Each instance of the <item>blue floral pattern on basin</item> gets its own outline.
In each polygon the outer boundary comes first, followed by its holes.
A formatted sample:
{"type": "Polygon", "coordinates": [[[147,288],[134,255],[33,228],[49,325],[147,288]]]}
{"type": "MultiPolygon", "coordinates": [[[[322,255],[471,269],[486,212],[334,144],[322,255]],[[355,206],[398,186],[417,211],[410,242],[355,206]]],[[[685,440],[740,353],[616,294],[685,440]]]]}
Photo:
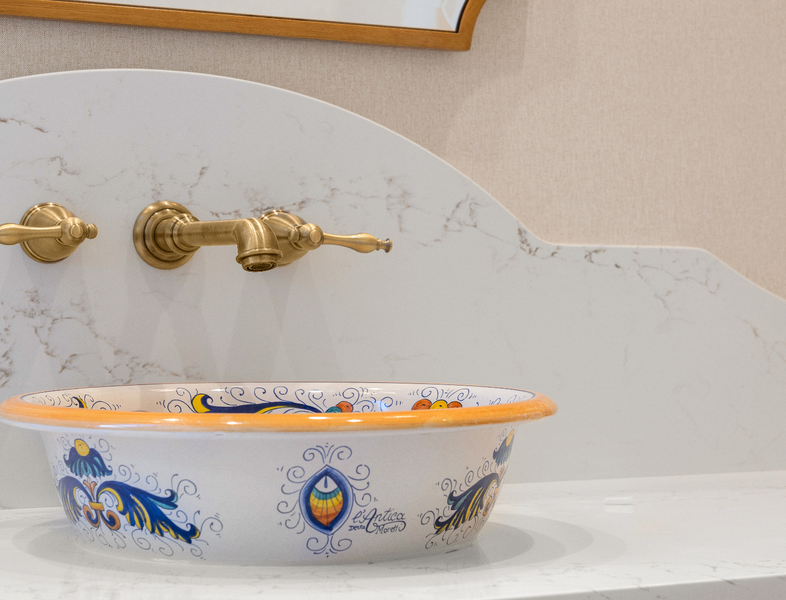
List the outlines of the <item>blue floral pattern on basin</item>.
{"type": "Polygon", "coordinates": [[[433,548],[440,540],[448,545],[467,536],[474,529],[482,527],[492,510],[503,482],[506,463],[510,455],[515,434],[515,430],[506,431],[502,433],[500,445],[492,452],[492,461],[484,461],[481,467],[475,470],[469,470],[462,485],[455,480],[447,477],[440,484],[442,489],[447,492],[447,507],[426,512],[420,515],[423,526],[433,522],[434,531],[427,536],[426,548],[433,548]]]}
{"type": "MultiPolygon", "coordinates": [[[[205,526],[211,533],[218,533],[223,528],[217,516],[204,519],[199,527],[193,522],[199,511],[190,516],[179,507],[181,495],[195,496],[197,491],[195,484],[189,480],[181,480],[168,489],[160,490],[155,476],[149,475],[144,479],[148,489],[135,485],[143,479],[124,464],[116,469],[126,480],[117,479],[114,469],[106,464],[111,462],[110,445],[101,438],[96,444],[102,448],[91,447],[85,439],[77,438],[72,441],[61,437],[61,442],[68,451],[59,467],[64,476],[55,478],[58,493],[67,517],[76,525],[87,524],[81,530],[92,541],[99,541],[106,546],[126,548],[128,534],[140,549],[156,551],[170,557],[180,543],[191,545],[198,541],[205,526]],[[108,529],[109,535],[99,533],[104,526],[108,529]],[[159,543],[153,544],[146,536],[152,536],[159,543]],[[125,533],[120,528],[126,520],[125,533]]],[[[202,558],[202,548],[194,546],[191,550],[192,555],[202,558]]]]}

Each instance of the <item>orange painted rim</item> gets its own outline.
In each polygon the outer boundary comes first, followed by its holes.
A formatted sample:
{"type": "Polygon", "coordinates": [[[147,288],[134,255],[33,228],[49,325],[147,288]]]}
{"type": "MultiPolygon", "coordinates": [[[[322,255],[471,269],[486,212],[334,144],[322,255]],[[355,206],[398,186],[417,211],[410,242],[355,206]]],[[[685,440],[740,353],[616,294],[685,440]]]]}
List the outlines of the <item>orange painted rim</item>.
{"type": "MultiPolygon", "coordinates": [[[[428,410],[352,413],[296,414],[237,414],[177,413],[94,410],[74,407],[45,406],[24,401],[22,397],[30,394],[12,397],[0,405],[0,418],[21,426],[55,428],[140,431],[195,432],[304,432],[327,431],[370,431],[476,426],[540,419],[557,413],[557,405],[549,398],[539,393],[527,391],[534,394],[534,398],[512,403],[481,407],[469,407],[428,410]]],[[[487,386],[466,386],[471,388],[502,389],[519,392],[525,391],[511,388],[491,388],[487,386]]],[[[73,388],[80,391],[88,388],[73,388]]],[[[70,390],[55,390],[62,393],[70,390]]],[[[140,384],[153,386],[158,384],[140,384]]]]}

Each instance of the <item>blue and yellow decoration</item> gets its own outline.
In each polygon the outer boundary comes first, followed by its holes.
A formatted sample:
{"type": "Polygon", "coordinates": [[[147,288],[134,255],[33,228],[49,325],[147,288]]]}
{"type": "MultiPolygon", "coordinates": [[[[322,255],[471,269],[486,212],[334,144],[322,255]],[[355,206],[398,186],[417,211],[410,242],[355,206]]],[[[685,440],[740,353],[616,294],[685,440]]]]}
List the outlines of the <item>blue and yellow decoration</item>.
{"type": "Polygon", "coordinates": [[[502,443],[499,448],[494,451],[492,456],[497,466],[502,467],[507,461],[510,455],[512,449],[512,445],[515,433],[515,430],[511,430],[502,443]]]}
{"type": "Polygon", "coordinates": [[[353,452],[349,446],[325,444],[308,448],[302,454],[305,464],[291,466],[286,471],[286,481],[281,487],[282,497],[277,506],[277,512],[285,518],[278,524],[286,527],[299,535],[308,532],[305,548],[317,555],[331,556],[345,551],[352,546],[352,533],[347,537],[341,537],[350,530],[363,528],[356,524],[346,527],[352,512],[365,507],[372,501],[372,495],[368,492],[370,471],[367,465],[351,460],[353,452]]]}
{"type": "Polygon", "coordinates": [[[443,517],[434,520],[435,536],[460,528],[463,524],[480,516],[487,516],[493,507],[500,489],[507,459],[509,459],[516,430],[511,430],[502,441],[498,448],[493,451],[492,455],[495,465],[499,468],[499,472],[492,472],[485,475],[463,492],[454,490],[447,496],[448,509],[453,512],[443,517]]]}
{"type": "Polygon", "coordinates": [[[69,455],[63,457],[66,465],[71,472],[78,477],[104,477],[111,474],[112,470],[106,466],[103,459],[97,450],[89,448],[87,444],[81,439],[76,439],[73,446],[70,450],[69,455]]]}
{"type": "Polygon", "coordinates": [[[491,473],[481,479],[464,492],[458,494],[451,492],[448,497],[448,504],[453,513],[445,518],[436,520],[434,525],[437,535],[458,528],[466,522],[477,517],[481,511],[483,515],[487,515],[493,506],[494,501],[500,485],[500,476],[496,473],[491,473]]]}
{"type": "Polygon", "coordinates": [[[353,501],[352,487],[344,475],[339,471],[330,466],[326,466],[306,482],[301,491],[300,498],[301,512],[310,526],[328,536],[339,529],[349,515],[353,501]]]}
{"type": "Polygon", "coordinates": [[[284,409],[297,410],[305,412],[317,413],[321,412],[319,409],[296,402],[280,401],[243,404],[231,406],[222,406],[211,404],[213,399],[208,395],[199,393],[195,395],[191,401],[193,409],[198,413],[222,413],[261,414],[284,409]]]}
{"type": "Polygon", "coordinates": [[[165,495],[161,496],[123,482],[110,480],[99,483],[91,478],[102,478],[111,474],[112,470],[106,466],[103,458],[95,448],[90,448],[84,440],[76,438],[68,456],[64,456],[65,464],[74,476],[65,476],[57,482],[58,492],[67,516],[74,524],[83,517],[92,527],[99,528],[102,523],[114,531],[121,527],[121,514],[132,528],[146,531],[157,536],[169,535],[176,540],[191,544],[192,540],[199,537],[200,533],[195,524],[187,524],[183,527],[174,523],[165,512],[177,509],[178,494],[172,489],[166,490],[165,495]]]}
{"type": "MultiPolygon", "coordinates": [[[[352,402],[345,400],[340,401],[334,405],[324,409],[317,406],[305,404],[297,401],[289,401],[278,398],[274,401],[266,401],[234,404],[230,405],[214,403],[214,399],[210,395],[203,393],[197,393],[190,399],[190,406],[196,413],[254,414],[261,414],[277,412],[334,413],[351,413],[356,411],[356,407],[352,402]]],[[[454,400],[449,402],[443,398],[433,401],[426,398],[421,398],[412,405],[411,410],[433,410],[449,408],[463,408],[463,402],[454,400]]]]}

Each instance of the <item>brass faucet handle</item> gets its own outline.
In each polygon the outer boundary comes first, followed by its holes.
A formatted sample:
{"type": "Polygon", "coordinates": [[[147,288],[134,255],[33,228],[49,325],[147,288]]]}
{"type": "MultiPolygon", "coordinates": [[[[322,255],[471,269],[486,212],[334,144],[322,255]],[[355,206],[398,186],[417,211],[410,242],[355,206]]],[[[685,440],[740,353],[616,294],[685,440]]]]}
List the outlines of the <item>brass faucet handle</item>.
{"type": "Polygon", "coordinates": [[[360,233],[352,235],[336,235],[324,233],[319,226],[309,223],[305,223],[298,225],[290,225],[288,240],[296,249],[306,251],[317,249],[323,244],[343,246],[362,253],[367,253],[379,250],[390,251],[392,247],[391,239],[381,240],[368,233],[360,233]]]}
{"type": "Polygon", "coordinates": [[[306,251],[317,249],[323,244],[325,235],[321,228],[314,224],[308,223],[304,223],[299,225],[293,223],[290,227],[288,237],[289,241],[296,249],[306,251]]]}
{"type": "Polygon", "coordinates": [[[379,239],[368,233],[361,233],[350,235],[335,235],[323,233],[323,244],[343,246],[362,253],[368,253],[379,250],[384,250],[387,254],[392,248],[392,243],[390,239],[383,240],[379,239]]]}
{"type": "Polygon", "coordinates": [[[65,219],[60,222],[61,235],[57,237],[59,242],[67,246],[75,246],[80,244],[86,239],[93,239],[97,237],[98,231],[97,226],[92,223],[88,224],[76,217],[70,217],[65,219]]]}
{"type": "Polygon", "coordinates": [[[30,227],[9,223],[0,225],[0,244],[7,245],[14,245],[23,242],[35,239],[50,238],[59,238],[62,232],[60,226],[42,227],[30,227]]]}
{"type": "Polygon", "coordinates": [[[38,262],[47,263],[58,262],[71,255],[85,239],[94,239],[99,232],[95,224],[87,224],[62,206],[52,203],[44,203],[35,206],[28,210],[22,218],[19,225],[8,223],[0,226],[0,244],[8,245],[19,244],[28,255],[38,262]]]}

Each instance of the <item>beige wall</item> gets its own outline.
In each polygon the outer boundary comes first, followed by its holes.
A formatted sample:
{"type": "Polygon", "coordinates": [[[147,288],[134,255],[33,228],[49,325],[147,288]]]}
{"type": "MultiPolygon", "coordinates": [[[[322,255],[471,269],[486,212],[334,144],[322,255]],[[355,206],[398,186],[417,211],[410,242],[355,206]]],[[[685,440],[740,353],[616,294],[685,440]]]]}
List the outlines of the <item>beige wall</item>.
{"type": "Polygon", "coordinates": [[[703,247],[770,291],[786,298],[786,67],[786,2],[742,0],[633,1],[489,0],[478,19],[472,51],[457,53],[251,36],[145,29],[0,17],[0,79],[63,70],[128,67],[183,70],[231,76],[278,86],[331,102],[372,119],[427,147],[483,186],[541,238],[560,243],[682,245],[703,247]]]}

